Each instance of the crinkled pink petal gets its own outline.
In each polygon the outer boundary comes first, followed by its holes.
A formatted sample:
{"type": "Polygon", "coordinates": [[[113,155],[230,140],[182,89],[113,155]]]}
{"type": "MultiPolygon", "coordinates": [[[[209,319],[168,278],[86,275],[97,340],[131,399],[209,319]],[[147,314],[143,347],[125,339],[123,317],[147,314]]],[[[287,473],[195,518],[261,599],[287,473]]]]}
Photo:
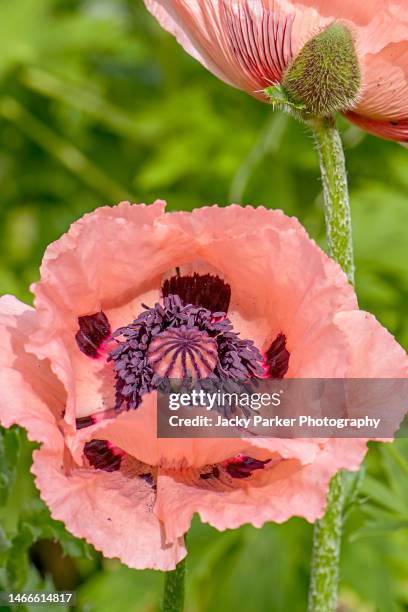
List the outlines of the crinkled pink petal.
{"type": "MultiPolygon", "coordinates": [[[[172,33],[183,48],[193,57],[200,62],[209,70],[219,78],[227,83],[232,85],[227,76],[216,62],[212,58],[207,51],[205,42],[200,44],[199,35],[194,42],[190,39],[189,33],[186,32],[183,21],[172,8],[169,3],[162,3],[151,0],[145,0],[146,7],[158,21],[163,28],[172,33]]],[[[200,15],[199,3],[193,1],[190,6],[184,6],[184,14],[188,21],[189,13],[199,19],[200,15]]]]}
{"type": "Polygon", "coordinates": [[[379,323],[373,315],[363,311],[354,311],[352,312],[340,312],[335,315],[334,322],[343,335],[347,338],[349,348],[347,356],[348,365],[346,373],[346,378],[406,378],[408,374],[408,358],[406,353],[391,334],[379,323]]]}
{"type": "Polygon", "coordinates": [[[293,5],[299,10],[304,9],[315,10],[322,19],[337,20],[344,22],[352,29],[357,36],[359,50],[362,54],[378,52],[391,42],[397,42],[406,41],[408,34],[408,21],[405,0],[372,0],[358,3],[353,0],[290,0],[289,4],[293,5]]]}
{"type": "Polygon", "coordinates": [[[314,439],[305,439],[301,438],[295,439],[271,438],[256,438],[254,437],[245,439],[248,444],[247,454],[252,457],[259,458],[263,460],[277,453],[284,459],[295,459],[302,465],[306,465],[311,464],[319,453],[322,446],[328,440],[314,439]],[[264,452],[259,456],[258,450],[264,452]]]}
{"type": "Polygon", "coordinates": [[[177,563],[187,554],[181,538],[176,538],[172,544],[165,543],[163,527],[153,511],[154,501],[154,493],[149,485],[142,479],[127,473],[122,470],[112,473],[98,470],[70,466],[69,461],[63,462],[63,440],[59,436],[58,445],[51,449],[48,445],[34,452],[34,462],[32,468],[36,484],[54,519],[63,521],[69,531],[77,537],[84,538],[108,558],[118,558],[130,567],[137,569],[158,569],[164,571],[174,569],[177,563]]]}
{"type": "Polygon", "coordinates": [[[353,112],[349,112],[346,116],[352,122],[365,131],[385,139],[404,143],[408,143],[408,118],[400,120],[382,121],[375,120],[353,112]]]}
{"type": "Polygon", "coordinates": [[[391,442],[408,412],[408,403],[406,383],[408,379],[408,358],[405,352],[390,333],[370,314],[359,311],[351,313],[340,313],[336,316],[335,321],[341,331],[348,338],[350,345],[349,369],[347,373],[347,378],[371,378],[376,379],[372,384],[368,384],[363,379],[360,383],[352,382],[348,387],[348,393],[350,409],[354,417],[363,417],[370,414],[377,418],[381,418],[381,425],[382,431],[387,431],[388,438],[381,436],[380,441],[391,442]]]}
{"type": "Polygon", "coordinates": [[[258,97],[264,97],[259,93],[267,86],[278,81],[292,58],[291,33],[295,11],[290,6],[280,10],[280,3],[275,3],[272,11],[272,3],[261,0],[244,1],[218,0],[145,0],[146,6],[164,28],[173,34],[185,49],[221,79],[258,97]]]}
{"type": "Polygon", "coordinates": [[[375,54],[368,54],[365,58],[365,81],[361,99],[354,112],[364,119],[383,122],[388,121],[391,129],[397,127],[400,120],[408,120],[408,31],[407,39],[399,43],[390,43],[379,52],[375,54]]]}
{"type": "Polygon", "coordinates": [[[34,309],[20,302],[12,296],[2,296],[0,300],[0,384],[1,388],[0,403],[0,424],[5,427],[17,424],[25,427],[31,440],[45,443],[52,449],[55,444],[56,420],[62,420],[66,396],[64,388],[52,372],[48,362],[40,360],[26,351],[25,346],[28,338],[38,327],[38,318],[34,309]]]}
{"type": "Polygon", "coordinates": [[[255,473],[250,481],[244,480],[226,482],[221,484],[209,480],[201,481],[198,474],[190,473],[176,475],[162,471],[158,474],[158,492],[155,511],[165,525],[167,541],[172,541],[188,530],[193,515],[197,512],[202,520],[220,530],[236,528],[246,523],[259,527],[268,521],[283,522],[294,516],[300,516],[311,522],[321,517],[325,511],[327,490],[331,478],[339,469],[346,468],[353,470],[358,469],[366,451],[365,441],[334,440],[328,445],[323,445],[313,463],[302,467],[296,460],[285,460],[272,467],[255,473]]]}

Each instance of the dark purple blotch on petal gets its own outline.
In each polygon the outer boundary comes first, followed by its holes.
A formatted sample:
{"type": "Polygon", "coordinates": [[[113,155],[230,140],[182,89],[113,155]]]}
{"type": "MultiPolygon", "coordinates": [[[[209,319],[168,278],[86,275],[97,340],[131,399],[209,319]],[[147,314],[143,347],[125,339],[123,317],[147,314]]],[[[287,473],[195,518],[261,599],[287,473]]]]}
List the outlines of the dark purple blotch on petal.
{"type": "Polygon", "coordinates": [[[125,455],[119,450],[112,446],[108,441],[95,439],[88,442],[84,445],[84,453],[90,464],[97,469],[109,472],[113,472],[119,470],[121,466],[122,458],[125,455]]]}
{"type": "Polygon", "coordinates": [[[75,337],[79,349],[87,356],[95,358],[98,356],[98,350],[103,342],[105,340],[109,337],[111,330],[109,322],[104,312],[101,312],[90,315],[82,316],[78,318],[79,329],[75,337]]]}
{"type": "Polygon", "coordinates": [[[286,347],[286,336],[280,333],[272,343],[265,355],[264,364],[266,376],[269,378],[282,379],[286,374],[288,370],[290,354],[286,347]]]}
{"type": "Polygon", "coordinates": [[[79,430],[92,426],[95,422],[93,415],[92,415],[84,417],[80,417],[76,419],[76,429],[79,430]]]}
{"type": "Polygon", "coordinates": [[[196,273],[192,275],[183,275],[177,274],[164,281],[162,288],[163,298],[172,295],[177,295],[184,304],[189,304],[202,307],[214,313],[219,312],[227,313],[229,307],[231,296],[231,287],[220,278],[211,274],[201,275],[196,273]]]}
{"type": "Polygon", "coordinates": [[[86,416],[82,417],[78,417],[76,420],[76,429],[80,430],[91,426],[102,421],[114,418],[118,415],[118,411],[114,408],[112,408],[103,411],[86,416]]]}
{"type": "Polygon", "coordinates": [[[270,460],[263,461],[252,458],[248,456],[239,456],[234,459],[227,462],[225,466],[227,473],[233,478],[242,479],[249,478],[255,470],[263,470],[265,466],[270,460]]]}

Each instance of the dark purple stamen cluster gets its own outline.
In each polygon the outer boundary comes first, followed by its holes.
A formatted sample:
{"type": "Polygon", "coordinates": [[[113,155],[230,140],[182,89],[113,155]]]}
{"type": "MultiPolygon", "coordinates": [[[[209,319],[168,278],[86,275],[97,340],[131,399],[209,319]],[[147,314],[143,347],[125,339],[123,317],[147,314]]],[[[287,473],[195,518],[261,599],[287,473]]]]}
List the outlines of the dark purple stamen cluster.
{"type": "Polygon", "coordinates": [[[290,354],[286,347],[286,336],[280,333],[272,343],[265,355],[264,365],[266,374],[268,378],[282,379],[288,371],[290,354]]]}
{"type": "Polygon", "coordinates": [[[116,375],[116,409],[121,410],[123,403],[127,409],[133,409],[139,406],[142,396],[156,388],[161,379],[155,372],[149,359],[148,353],[151,342],[166,330],[188,329],[206,333],[207,337],[214,339],[217,347],[218,357],[212,376],[234,381],[243,381],[263,375],[262,356],[252,341],[240,339],[234,331],[231,323],[223,312],[214,312],[202,307],[184,303],[178,295],[167,295],[163,301],[163,305],[158,303],[152,308],[142,305],[145,309],[133,323],[114,332],[113,336],[119,343],[109,354],[108,360],[113,362],[116,375]]]}
{"type": "Polygon", "coordinates": [[[103,311],[92,315],[82,316],[78,318],[79,329],[75,337],[79,349],[86,355],[94,358],[98,356],[98,350],[103,342],[105,340],[109,337],[111,330],[109,322],[103,311]]]}
{"type": "Polygon", "coordinates": [[[232,460],[228,461],[225,467],[227,472],[232,478],[243,479],[250,477],[253,471],[260,470],[264,469],[265,466],[270,460],[263,461],[252,458],[248,456],[242,456],[240,455],[232,460]]]}
{"type": "Polygon", "coordinates": [[[170,295],[178,295],[184,304],[191,304],[195,306],[200,306],[212,312],[220,312],[227,313],[229,307],[231,296],[231,290],[230,286],[217,276],[209,274],[202,275],[195,273],[192,275],[180,275],[179,273],[165,280],[162,287],[162,294],[164,298],[170,295]]]}

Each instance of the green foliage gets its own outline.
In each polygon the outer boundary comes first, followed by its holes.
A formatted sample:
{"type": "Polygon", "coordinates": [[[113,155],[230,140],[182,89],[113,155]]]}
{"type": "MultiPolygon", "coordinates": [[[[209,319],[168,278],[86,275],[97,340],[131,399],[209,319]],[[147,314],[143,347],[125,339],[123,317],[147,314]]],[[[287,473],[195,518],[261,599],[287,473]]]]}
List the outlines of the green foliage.
{"type": "Polygon", "coordinates": [[[389,445],[374,447],[369,455],[367,474],[363,481],[359,490],[359,498],[350,515],[348,523],[342,569],[345,584],[353,585],[355,591],[366,600],[375,603],[375,610],[382,612],[402,612],[408,605],[407,571],[408,563],[408,551],[406,546],[408,533],[408,496],[406,483],[408,474],[408,441],[404,439],[389,445]]]}
{"type": "MultiPolygon", "coordinates": [[[[210,203],[228,204],[231,200],[283,209],[290,215],[296,215],[324,248],[325,244],[319,164],[308,131],[298,123],[218,81],[184,53],[170,36],[161,31],[138,2],[127,0],[0,0],[0,194],[0,292],[12,292],[24,300],[32,300],[27,286],[38,277],[39,264],[46,245],[60,236],[76,218],[100,205],[128,198],[138,202],[167,197],[170,210],[187,209],[210,203]]],[[[69,535],[60,523],[53,521],[40,501],[29,473],[32,446],[16,427],[0,438],[0,586],[22,585],[36,589],[59,583],[53,567],[47,567],[45,579],[39,572],[34,552],[47,542],[59,540],[67,556],[60,552],[60,563],[66,567],[78,590],[79,610],[102,612],[151,612],[158,610],[163,576],[153,572],[135,572],[114,561],[101,560],[88,546],[69,535]]],[[[187,566],[187,608],[193,612],[257,611],[304,611],[307,595],[312,526],[294,518],[283,526],[268,525],[260,531],[250,527],[220,534],[195,520],[189,539],[190,554],[187,566]]],[[[367,136],[342,120],[350,183],[357,265],[357,288],[361,306],[371,311],[408,347],[407,227],[408,153],[400,146],[367,136]]],[[[408,569],[406,471],[408,448],[404,439],[392,446],[371,446],[363,482],[349,480],[347,532],[343,553],[341,605],[348,612],[401,611],[408,607],[408,569]]]]}
{"type": "Polygon", "coordinates": [[[16,463],[19,447],[19,434],[17,428],[10,428],[12,429],[0,431],[0,505],[6,503],[8,492],[14,482],[16,471],[16,463]]]}

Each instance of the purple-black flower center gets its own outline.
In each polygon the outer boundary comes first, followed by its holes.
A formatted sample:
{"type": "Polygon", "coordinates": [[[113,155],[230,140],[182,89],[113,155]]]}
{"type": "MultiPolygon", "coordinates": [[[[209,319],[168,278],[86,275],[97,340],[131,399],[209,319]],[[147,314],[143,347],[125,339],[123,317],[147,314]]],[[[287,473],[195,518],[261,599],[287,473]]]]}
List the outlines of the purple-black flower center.
{"type": "Polygon", "coordinates": [[[163,298],[163,304],[157,303],[152,309],[144,305],[145,310],[128,326],[119,329],[112,335],[118,344],[109,354],[108,360],[113,362],[116,376],[116,408],[121,409],[123,405],[128,409],[137,408],[144,394],[153,390],[164,377],[177,379],[217,377],[237,381],[244,381],[263,374],[262,356],[251,340],[241,340],[224,312],[213,312],[201,306],[184,303],[178,295],[169,295],[163,298]]]}
{"type": "MultiPolygon", "coordinates": [[[[143,305],[144,309],[133,322],[116,330],[112,335],[108,319],[103,312],[79,317],[79,329],[76,335],[77,347],[89,357],[104,357],[113,364],[115,375],[116,403],[107,411],[110,415],[122,410],[135,409],[140,405],[143,395],[157,388],[162,379],[200,379],[209,378],[242,383],[258,377],[282,378],[286,374],[290,355],[286,347],[286,338],[282,333],[277,337],[263,356],[250,339],[240,339],[227,315],[231,294],[231,287],[217,276],[196,274],[183,276],[178,273],[165,281],[162,288],[162,301],[151,307],[143,305]],[[109,339],[117,344],[108,354],[106,341],[109,339]]],[[[78,427],[86,427],[96,421],[92,415],[78,420],[78,427]]]]}

